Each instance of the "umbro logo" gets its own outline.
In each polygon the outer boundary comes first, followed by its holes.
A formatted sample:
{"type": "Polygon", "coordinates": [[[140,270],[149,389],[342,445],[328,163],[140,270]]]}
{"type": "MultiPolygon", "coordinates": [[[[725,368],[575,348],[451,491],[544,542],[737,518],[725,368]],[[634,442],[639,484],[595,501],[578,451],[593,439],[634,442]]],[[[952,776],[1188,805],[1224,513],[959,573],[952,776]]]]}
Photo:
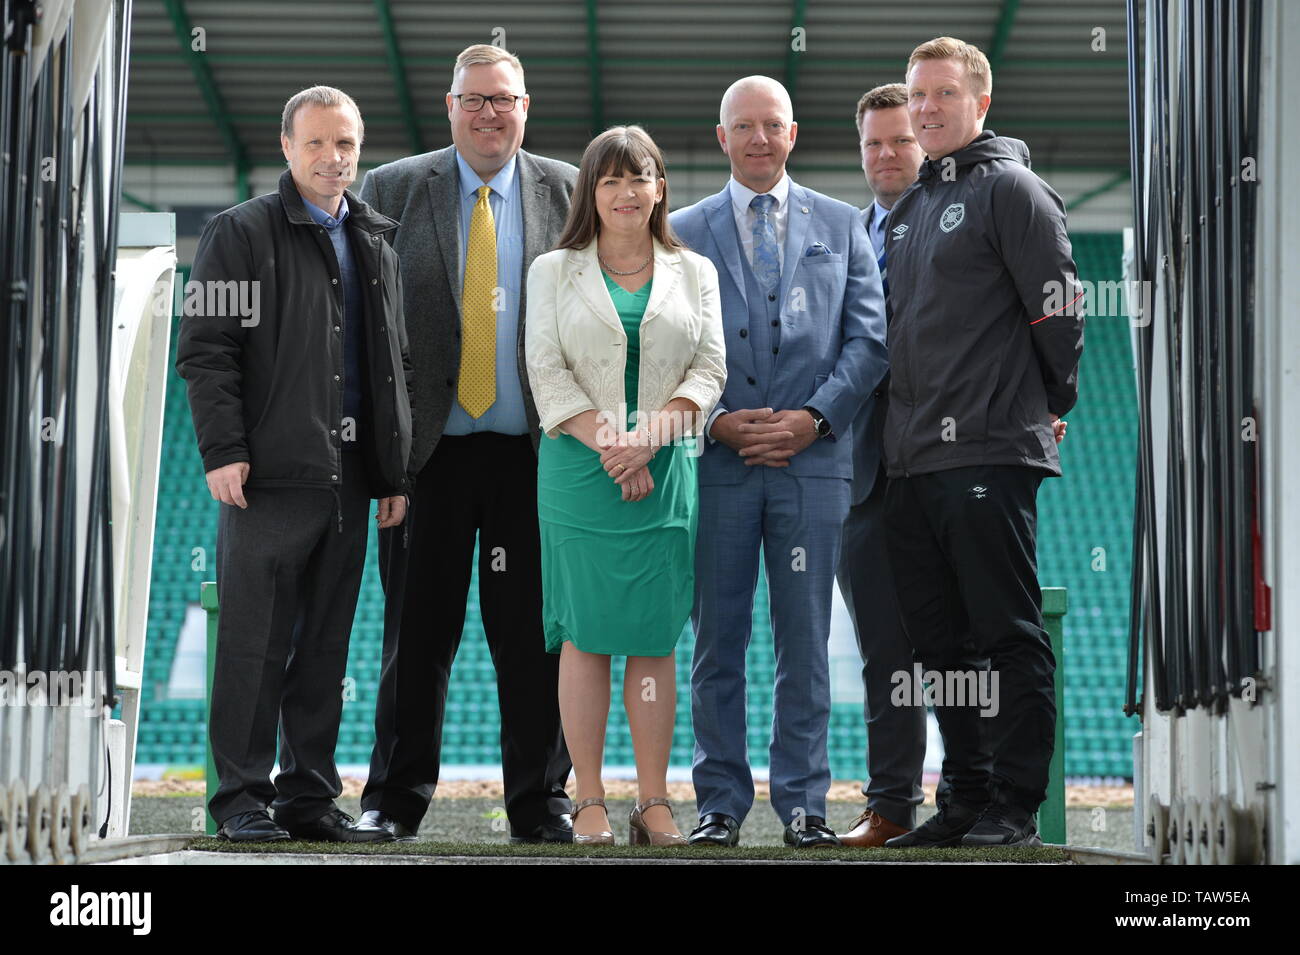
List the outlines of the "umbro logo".
{"type": "Polygon", "coordinates": [[[891,230],[895,241],[903,238],[909,227],[907,224],[901,224],[891,230]]]}
{"type": "Polygon", "coordinates": [[[987,495],[988,488],[980,485],[975,485],[970,490],[972,497],[976,499],[984,499],[987,495]]]}

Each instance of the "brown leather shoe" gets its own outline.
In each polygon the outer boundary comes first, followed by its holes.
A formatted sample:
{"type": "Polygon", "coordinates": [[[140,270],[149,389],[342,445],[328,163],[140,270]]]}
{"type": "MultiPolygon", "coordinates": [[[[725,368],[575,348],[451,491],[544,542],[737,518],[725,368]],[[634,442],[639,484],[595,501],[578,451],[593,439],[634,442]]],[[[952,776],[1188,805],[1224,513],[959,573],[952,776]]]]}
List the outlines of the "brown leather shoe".
{"type": "Polygon", "coordinates": [[[848,831],[839,835],[841,845],[861,848],[882,847],[886,840],[911,831],[908,829],[894,824],[871,809],[867,809],[851,823],[848,831]]]}

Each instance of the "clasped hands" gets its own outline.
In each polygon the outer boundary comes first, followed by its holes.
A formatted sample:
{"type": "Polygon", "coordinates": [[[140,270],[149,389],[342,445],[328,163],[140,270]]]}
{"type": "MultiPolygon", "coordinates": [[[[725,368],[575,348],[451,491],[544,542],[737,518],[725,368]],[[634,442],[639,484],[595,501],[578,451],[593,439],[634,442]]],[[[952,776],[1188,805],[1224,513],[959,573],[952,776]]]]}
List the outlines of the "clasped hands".
{"type": "Polygon", "coordinates": [[[602,432],[595,440],[602,449],[600,458],[602,466],[621,489],[623,500],[629,502],[639,501],[648,497],[655,487],[648,465],[658,449],[647,432],[643,430],[611,435],[602,432]]]}
{"type": "Polygon", "coordinates": [[[721,415],[714,420],[710,433],[713,438],[736,451],[744,460],[746,466],[764,465],[772,467],[788,467],[789,459],[809,446],[817,439],[816,426],[810,413],[801,409],[772,410],[774,409],[742,409],[721,415]]]}

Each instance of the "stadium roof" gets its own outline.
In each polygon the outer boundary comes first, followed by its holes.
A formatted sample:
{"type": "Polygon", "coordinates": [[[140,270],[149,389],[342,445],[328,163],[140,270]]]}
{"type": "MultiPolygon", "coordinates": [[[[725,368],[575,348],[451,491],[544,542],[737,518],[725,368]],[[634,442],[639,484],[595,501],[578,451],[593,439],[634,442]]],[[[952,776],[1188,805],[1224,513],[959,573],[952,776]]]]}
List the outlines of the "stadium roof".
{"type": "Polygon", "coordinates": [[[279,111],[291,93],[319,82],[343,88],[359,102],[367,129],[362,168],[451,142],[444,101],[456,53],[470,44],[496,41],[522,58],[531,102],[525,149],[575,162],[592,135],[612,124],[643,124],[665,151],[671,174],[685,170],[714,180],[728,168],[714,136],[719,96],[739,76],[760,72],[782,80],[793,95],[800,136],[789,166],[794,176],[861,176],[852,121],[858,96],[877,84],[902,80],[908,55],[917,44],[938,35],[953,35],[980,45],[993,63],[994,89],[988,128],[1029,142],[1036,170],[1046,174],[1088,172],[1109,189],[1124,181],[1128,164],[1124,4],[1051,0],[955,0],[918,4],[831,0],[710,0],[706,2],[623,0],[562,0],[474,5],[416,0],[249,0],[137,0],[134,4],[126,156],[131,166],[225,166],[246,195],[253,167],[284,164],[278,146],[279,111]]]}

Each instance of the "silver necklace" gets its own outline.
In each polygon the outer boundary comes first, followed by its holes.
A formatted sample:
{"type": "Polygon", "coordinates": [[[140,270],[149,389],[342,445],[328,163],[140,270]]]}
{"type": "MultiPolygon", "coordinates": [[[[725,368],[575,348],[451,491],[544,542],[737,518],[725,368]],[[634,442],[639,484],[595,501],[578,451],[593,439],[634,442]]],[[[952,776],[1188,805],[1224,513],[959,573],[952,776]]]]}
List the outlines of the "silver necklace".
{"type": "Polygon", "coordinates": [[[645,269],[653,259],[653,253],[636,269],[629,271],[622,271],[614,269],[607,264],[598,254],[598,261],[605,270],[615,275],[625,276],[637,274],[645,269]]]}

